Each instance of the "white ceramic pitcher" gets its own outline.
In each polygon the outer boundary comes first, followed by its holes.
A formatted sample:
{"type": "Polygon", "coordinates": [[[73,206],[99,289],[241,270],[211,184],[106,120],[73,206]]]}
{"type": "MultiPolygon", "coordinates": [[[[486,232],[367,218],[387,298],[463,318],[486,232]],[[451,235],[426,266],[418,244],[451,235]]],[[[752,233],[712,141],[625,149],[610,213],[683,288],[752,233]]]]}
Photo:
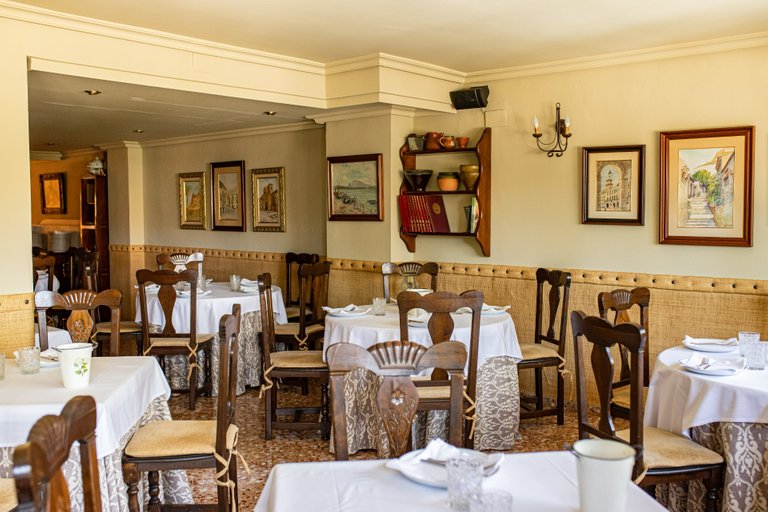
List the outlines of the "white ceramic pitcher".
{"type": "Polygon", "coordinates": [[[55,348],[59,353],[60,368],[64,387],[69,388],[82,388],[88,386],[90,380],[92,352],[95,347],[92,343],[72,343],[59,345],[55,348]]]}
{"type": "Polygon", "coordinates": [[[632,470],[635,462],[636,450],[628,445],[617,441],[601,439],[587,439],[577,441],[570,450],[577,456],[577,467],[580,507],[582,512],[624,512],[626,508],[627,492],[628,486],[631,480],[632,470]]]}

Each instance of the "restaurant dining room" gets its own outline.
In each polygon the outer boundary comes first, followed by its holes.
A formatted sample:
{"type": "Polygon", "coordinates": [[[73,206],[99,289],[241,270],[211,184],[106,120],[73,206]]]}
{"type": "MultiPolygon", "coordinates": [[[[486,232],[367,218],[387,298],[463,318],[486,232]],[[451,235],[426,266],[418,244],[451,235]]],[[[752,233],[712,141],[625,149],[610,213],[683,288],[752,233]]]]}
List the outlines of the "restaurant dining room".
{"type": "Polygon", "coordinates": [[[768,4],[764,0],[523,2],[366,3],[297,1],[266,5],[241,1],[161,0],[137,4],[114,1],[0,0],[0,112],[4,256],[0,271],[0,511],[208,510],[270,512],[468,511],[473,512],[768,512],[768,341],[768,158],[768,4]]]}

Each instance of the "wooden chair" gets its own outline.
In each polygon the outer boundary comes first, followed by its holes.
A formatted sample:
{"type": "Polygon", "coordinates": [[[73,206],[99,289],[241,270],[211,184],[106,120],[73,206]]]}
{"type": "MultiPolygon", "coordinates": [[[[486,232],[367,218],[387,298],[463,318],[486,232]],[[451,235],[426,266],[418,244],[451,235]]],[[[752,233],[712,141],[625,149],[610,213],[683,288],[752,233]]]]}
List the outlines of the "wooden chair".
{"type": "MultiPolygon", "coordinates": [[[[148,472],[149,510],[160,510],[158,471],[209,468],[216,468],[217,510],[221,512],[237,510],[238,497],[237,482],[237,443],[238,429],[236,419],[238,344],[240,329],[240,305],[235,303],[231,315],[224,315],[220,320],[218,345],[219,349],[219,379],[216,420],[166,420],[154,421],[140,427],[126,446],[122,461],[124,479],[128,487],[129,511],[139,512],[138,486],[141,473],[148,472]]],[[[185,510],[203,508],[199,506],[188,506],[185,510]]]]}
{"type": "Polygon", "coordinates": [[[47,318],[50,308],[69,311],[69,316],[66,321],[66,328],[70,335],[73,343],[91,343],[94,332],[95,321],[93,315],[96,308],[104,306],[110,309],[110,355],[117,355],[119,348],[119,321],[122,296],[119,290],[109,289],[98,293],[88,290],[73,290],[60,294],[56,292],[44,291],[35,293],[35,307],[37,312],[40,349],[42,351],[49,349],[47,318]]]}
{"type": "Polygon", "coordinates": [[[35,423],[29,433],[27,442],[15,448],[13,455],[13,473],[15,481],[19,512],[34,511],[68,512],[72,510],[68,487],[62,471],[62,465],[68,460],[71,446],[77,441],[79,446],[84,512],[101,512],[102,508],[98,465],[96,453],[95,436],[97,414],[95,400],[90,396],[78,396],[69,400],[59,416],[48,415],[43,417],[35,423]]]}
{"type": "Polygon", "coordinates": [[[164,254],[163,253],[156,256],[156,261],[158,265],[158,270],[168,269],[176,271],[185,270],[190,267],[200,273],[202,270],[203,254],[199,252],[189,254],[183,253],[164,254]]]}
{"type": "MultiPolygon", "coordinates": [[[[644,352],[643,389],[643,404],[647,395],[649,383],[649,371],[650,365],[649,354],[650,350],[649,319],[650,292],[648,288],[642,287],[630,290],[620,289],[598,294],[598,308],[600,317],[607,320],[609,311],[615,312],[614,324],[626,323],[630,321],[629,311],[634,305],[638,305],[640,324],[646,331],[646,348],[644,352]]],[[[621,365],[619,379],[613,382],[613,393],[611,401],[611,413],[616,417],[629,419],[629,386],[631,369],[627,352],[620,346],[621,365]]]]}
{"type": "MultiPolygon", "coordinates": [[[[451,313],[461,308],[470,308],[472,317],[471,322],[469,353],[465,397],[468,404],[467,410],[474,410],[476,396],[478,349],[479,351],[481,314],[484,297],[481,291],[471,290],[458,295],[448,292],[435,292],[422,296],[414,292],[401,292],[397,297],[399,313],[401,340],[408,340],[408,312],[416,308],[421,308],[431,314],[427,327],[433,345],[450,341],[454,328],[454,322],[451,313]]],[[[418,410],[449,410],[451,406],[448,374],[443,370],[438,368],[433,371],[430,380],[417,380],[416,384],[419,395],[418,410]]],[[[473,427],[465,429],[464,445],[468,447],[473,447],[473,427]]]]}
{"type": "Polygon", "coordinates": [[[322,350],[276,351],[275,343],[276,339],[270,274],[266,273],[258,276],[258,284],[260,292],[261,331],[262,349],[263,375],[264,382],[261,389],[265,399],[265,439],[272,440],[272,429],[311,430],[320,430],[322,439],[329,439],[328,398],[328,368],[322,357],[322,350]],[[314,379],[320,380],[321,390],[321,402],[319,407],[279,408],[277,402],[277,387],[273,380],[287,378],[314,379]],[[304,421],[300,417],[304,414],[320,414],[320,420],[304,421]],[[285,421],[278,419],[282,415],[294,415],[294,421],[285,421]]]}
{"type": "Polygon", "coordinates": [[[327,305],[330,262],[326,261],[312,264],[304,264],[299,267],[298,275],[299,279],[299,290],[298,305],[299,311],[298,322],[275,325],[274,333],[277,341],[284,343],[293,348],[304,350],[314,346],[324,335],[324,324],[325,312],[322,308],[327,305]]]}
{"type": "Polygon", "coordinates": [[[626,323],[615,325],[599,317],[587,317],[581,310],[571,313],[571,322],[574,338],[574,352],[576,372],[579,437],[583,439],[593,436],[628,443],[640,451],[632,477],[640,479],[639,486],[648,487],[663,483],[702,479],[707,489],[707,511],[715,512],[717,490],[721,487],[724,462],[720,455],[681,435],[655,428],[643,426],[642,380],[646,342],[645,329],[636,324],[626,323]],[[610,349],[617,344],[629,353],[632,371],[630,375],[630,410],[628,430],[616,431],[610,409],[614,364],[610,349]],[[594,426],[588,419],[586,349],[592,344],[590,360],[599,399],[599,422],[594,426]]]}
{"type": "Polygon", "coordinates": [[[433,291],[437,290],[437,278],[439,267],[437,263],[431,262],[422,264],[417,262],[391,263],[382,263],[381,269],[383,278],[383,292],[387,303],[391,303],[390,294],[390,289],[389,278],[393,275],[399,275],[404,278],[414,278],[424,274],[429,274],[431,277],[431,284],[430,286],[433,291]]]}
{"type": "Polygon", "coordinates": [[[67,253],[69,260],[68,265],[70,269],[69,276],[69,288],[73,290],[76,289],[83,289],[97,291],[98,261],[98,251],[92,251],[82,248],[70,248],[67,253]]]}
{"type": "Polygon", "coordinates": [[[521,399],[520,419],[557,415],[557,425],[564,424],[564,378],[562,369],[564,365],[565,346],[571,278],[570,273],[558,270],[550,270],[539,268],[536,273],[537,285],[534,343],[520,343],[523,360],[518,363],[518,370],[534,369],[534,377],[535,395],[531,401],[521,399]],[[557,369],[557,394],[555,407],[544,407],[543,370],[549,367],[557,369]],[[549,286],[548,299],[549,312],[546,330],[542,328],[543,317],[544,289],[545,282],[549,286]],[[558,310],[560,315],[557,323],[558,310]],[[555,323],[559,324],[556,331],[555,323]]]}
{"type": "Polygon", "coordinates": [[[438,367],[450,375],[449,412],[449,442],[455,446],[462,447],[464,369],[467,361],[467,350],[461,342],[444,342],[428,347],[408,341],[390,341],[376,344],[368,349],[349,343],[337,343],[328,348],[327,357],[330,374],[333,415],[334,449],[336,460],[347,460],[348,454],[344,377],[347,373],[358,368],[364,368],[383,377],[379,389],[376,402],[390,446],[390,456],[399,457],[409,449],[412,421],[418,409],[420,396],[411,376],[420,371],[438,367]]]}
{"type": "Polygon", "coordinates": [[[194,411],[197,397],[198,368],[202,370],[204,375],[204,393],[209,394],[211,389],[210,362],[212,340],[215,335],[211,333],[197,333],[197,271],[187,270],[178,273],[172,270],[163,270],[153,271],[141,268],[136,274],[139,290],[143,337],[148,346],[143,354],[159,356],[161,367],[165,364],[165,356],[181,355],[189,358],[190,369],[188,374],[189,388],[189,409],[194,411]],[[174,284],[187,283],[190,294],[190,322],[187,332],[178,333],[172,323],[173,311],[177,299],[177,295],[174,284]],[[164,326],[161,333],[149,333],[150,325],[148,313],[146,285],[155,282],[159,287],[157,294],[163,315],[164,326]],[[201,369],[198,363],[198,351],[205,353],[205,367],[201,369]]]}
{"type": "Polygon", "coordinates": [[[48,282],[47,291],[53,291],[56,259],[53,255],[44,256],[44,257],[33,257],[33,287],[36,286],[38,279],[38,270],[42,271],[45,270],[48,274],[48,282]]]}
{"type": "Polygon", "coordinates": [[[287,252],[285,256],[286,266],[286,282],[284,300],[286,309],[286,313],[289,321],[297,321],[299,316],[299,297],[294,299],[292,292],[294,276],[295,273],[298,281],[298,267],[304,264],[311,264],[319,262],[319,254],[287,252]],[[292,269],[295,264],[297,267],[296,272],[292,269]]]}

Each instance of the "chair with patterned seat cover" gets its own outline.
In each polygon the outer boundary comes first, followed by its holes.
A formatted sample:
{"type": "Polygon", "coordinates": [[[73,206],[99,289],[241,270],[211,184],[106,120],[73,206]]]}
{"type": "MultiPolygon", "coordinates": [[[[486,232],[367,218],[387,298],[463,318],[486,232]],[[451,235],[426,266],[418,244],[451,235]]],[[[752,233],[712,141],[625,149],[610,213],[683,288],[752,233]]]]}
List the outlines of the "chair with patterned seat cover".
{"type": "Polygon", "coordinates": [[[437,279],[439,271],[439,267],[437,263],[431,262],[426,263],[412,262],[394,263],[388,262],[382,264],[381,269],[383,281],[383,289],[384,297],[387,303],[391,303],[390,294],[390,276],[400,276],[403,280],[403,288],[412,288],[416,287],[416,281],[419,276],[423,275],[427,275],[431,276],[430,283],[430,290],[437,291],[437,279]]]}

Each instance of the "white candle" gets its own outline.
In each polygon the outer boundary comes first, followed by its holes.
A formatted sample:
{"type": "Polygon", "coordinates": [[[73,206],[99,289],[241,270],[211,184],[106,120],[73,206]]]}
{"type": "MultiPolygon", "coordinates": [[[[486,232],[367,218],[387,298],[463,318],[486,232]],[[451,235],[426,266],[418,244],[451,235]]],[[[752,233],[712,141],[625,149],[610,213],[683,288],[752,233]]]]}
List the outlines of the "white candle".
{"type": "Polygon", "coordinates": [[[534,133],[537,134],[539,133],[539,121],[537,117],[538,116],[534,116],[533,121],[534,129],[534,133]]]}

